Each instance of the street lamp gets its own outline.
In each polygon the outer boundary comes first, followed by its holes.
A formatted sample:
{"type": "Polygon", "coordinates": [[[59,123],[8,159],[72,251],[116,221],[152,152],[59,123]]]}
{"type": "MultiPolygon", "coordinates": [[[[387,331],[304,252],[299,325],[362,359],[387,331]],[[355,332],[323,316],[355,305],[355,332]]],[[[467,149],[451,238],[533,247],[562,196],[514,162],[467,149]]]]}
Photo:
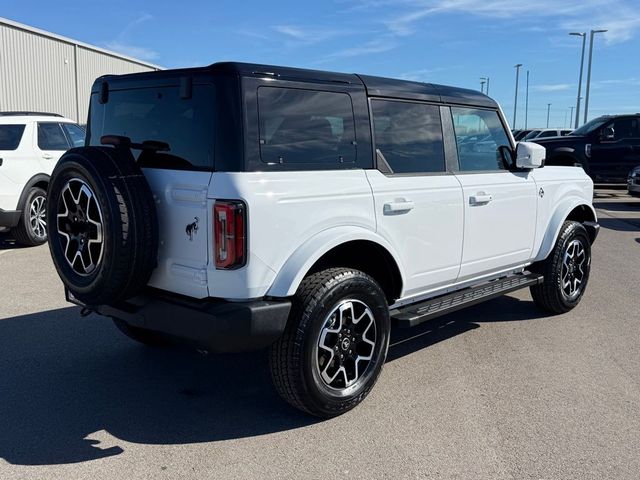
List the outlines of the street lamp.
{"type": "Polygon", "coordinates": [[[571,127],[571,125],[573,122],[573,118],[574,108],[576,108],[572,106],[570,107],[569,107],[571,111],[570,116],[569,127],[571,127]]]}
{"type": "Polygon", "coordinates": [[[519,73],[520,67],[522,67],[522,64],[516,64],[514,68],[516,69],[516,74],[515,95],[514,106],[513,123],[512,128],[515,129],[516,127],[517,104],[518,96],[519,73]]]}
{"type": "Polygon", "coordinates": [[[526,87],[525,108],[525,130],[527,129],[528,125],[528,113],[529,93],[529,70],[527,70],[526,73],[526,87]]]}
{"type": "Polygon", "coordinates": [[[481,82],[484,83],[486,82],[486,92],[483,92],[487,95],[489,95],[489,91],[490,79],[489,77],[480,77],[481,82]]]}
{"type": "Polygon", "coordinates": [[[586,89],[585,103],[584,118],[584,123],[587,122],[589,101],[590,89],[591,76],[592,64],[593,46],[594,36],[597,33],[604,33],[609,31],[605,29],[603,30],[591,30],[590,34],[590,38],[589,57],[587,78],[586,89]]]}
{"type": "Polygon", "coordinates": [[[481,83],[481,93],[484,93],[484,87],[485,83],[486,83],[484,79],[481,78],[480,85],[481,83]]]}
{"type": "Polygon", "coordinates": [[[578,128],[579,124],[580,109],[581,95],[581,91],[583,72],[584,62],[584,58],[586,39],[586,32],[571,32],[569,35],[582,37],[582,49],[581,58],[579,79],[576,106],[575,128],[578,128]]]}
{"type": "Polygon", "coordinates": [[[547,106],[547,117],[546,128],[549,128],[550,109],[550,108],[552,104],[550,103],[548,103],[547,106]]]}

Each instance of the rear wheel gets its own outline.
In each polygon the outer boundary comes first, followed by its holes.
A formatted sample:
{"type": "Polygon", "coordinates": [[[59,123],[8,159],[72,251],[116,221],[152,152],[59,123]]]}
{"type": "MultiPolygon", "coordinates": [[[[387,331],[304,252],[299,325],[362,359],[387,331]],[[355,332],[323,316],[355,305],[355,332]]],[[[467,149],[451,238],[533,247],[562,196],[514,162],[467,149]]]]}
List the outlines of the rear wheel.
{"type": "Polygon", "coordinates": [[[309,276],[301,284],[296,294],[288,324],[283,336],[270,348],[270,363],[273,381],[278,392],[288,403],[301,410],[320,417],[331,417],[339,415],[355,407],[366,397],[373,387],[385,362],[389,342],[390,322],[386,298],[380,287],[371,277],[357,270],[341,268],[332,268],[309,276]]]}
{"type": "Polygon", "coordinates": [[[28,246],[35,246],[43,244],[47,241],[47,224],[46,220],[47,192],[41,188],[37,187],[31,187],[28,192],[22,209],[22,214],[18,225],[14,228],[12,232],[18,243],[28,246]]]}
{"type": "Polygon", "coordinates": [[[591,247],[588,234],[583,225],[574,221],[566,221],[562,227],[554,248],[548,258],[533,268],[544,276],[544,283],[530,287],[534,302],[541,308],[553,313],[564,313],[574,308],[580,301],[586,289],[590,273],[591,259],[591,247]]]}

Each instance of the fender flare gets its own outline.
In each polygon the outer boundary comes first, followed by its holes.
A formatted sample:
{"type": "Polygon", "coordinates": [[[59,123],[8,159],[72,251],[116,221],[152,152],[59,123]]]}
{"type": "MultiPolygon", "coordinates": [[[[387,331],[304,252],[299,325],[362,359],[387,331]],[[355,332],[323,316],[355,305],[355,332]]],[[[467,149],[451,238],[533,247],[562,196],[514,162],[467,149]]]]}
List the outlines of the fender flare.
{"type": "Polygon", "coordinates": [[[30,178],[26,183],[23,189],[18,201],[17,210],[22,211],[22,207],[26,199],[29,189],[36,185],[37,183],[44,182],[48,185],[50,181],[50,176],[43,173],[39,173],[30,178]]]}
{"type": "Polygon", "coordinates": [[[306,241],[287,259],[267,292],[267,296],[280,297],[288,297],[294,295],[302,281],[312,267],[321,257],[334,248],[349,241],[361,240],[373,242],[386,250],[397,264],[402,280],[402,285],[406,284],[399,255],[388,242],[374,232],[365,228],[356,226],[340,226],[321,231],[306,241]]]}
{"type": "Polygon", "coordinates": [[[562,225],[572,211],[577,207],[582,206],[586,207],[591,211],[594,220],[597,220],[597,215],[593,206],[585,202],[584,199],[577,196],[572,196],[565,199],[556,209],[550,219],[538,252],[533,261],[536,262],[546,259],[552,250],[554,246],[562,225]]]}

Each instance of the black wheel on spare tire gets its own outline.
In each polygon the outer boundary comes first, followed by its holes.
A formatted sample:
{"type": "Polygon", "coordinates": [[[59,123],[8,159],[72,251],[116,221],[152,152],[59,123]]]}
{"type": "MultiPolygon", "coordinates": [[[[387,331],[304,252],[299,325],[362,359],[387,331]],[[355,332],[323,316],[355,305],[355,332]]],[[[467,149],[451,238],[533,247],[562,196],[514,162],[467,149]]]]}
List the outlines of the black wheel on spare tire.
{"type": "Polygon", "coordinates": [[[28,190],[23,206],[21,206],[22,212],[18,225],[12,231],[12,233],[18,243],[28,246],[35,246],[44,244],[47,240],[46,215],[47,197],[47,192],[41,188],[37,187],[33,187],[28,190]]]}
{"type": "Polygon", "coordinates": [[[532,286],[530,289],[533,299],[537,306],[552,313],[565,313],[577,306],[585,292],[589,278],[591,262],[591,246],[587,231],[581,223],[574,221],[566,221],[561,228],[553,250],[545,260],[533,266],[532,270],[543,274],[544,280],[542,284],[532,286]]]}
{"type": "Polygon", "coordinates": [[[379,285],[369,276],[360,271],[344,268],[332,268],[311,275],[304,279],[295,295],[287,327],[281,338],[271,347],[269,358],[273,382],[280,396],[293,406],[310,414],[326,418],[337,416],[353,408],[365,399],[373,387],[384,365],[389,344],[390,324],[388,307],[385,295],[379,285]]]}
{"type": "Polygon", "coordinates": [[[88,306],[113,303],[135,295],[146,285],[157,261],[158,233],[156,213],[152,193],[146,180],[129,150],[105,147],[81,147],[70,150],[61,158],[53,172],[50,183],[47,216],[50,252],[59,275],[73,296],[88,306]]]}

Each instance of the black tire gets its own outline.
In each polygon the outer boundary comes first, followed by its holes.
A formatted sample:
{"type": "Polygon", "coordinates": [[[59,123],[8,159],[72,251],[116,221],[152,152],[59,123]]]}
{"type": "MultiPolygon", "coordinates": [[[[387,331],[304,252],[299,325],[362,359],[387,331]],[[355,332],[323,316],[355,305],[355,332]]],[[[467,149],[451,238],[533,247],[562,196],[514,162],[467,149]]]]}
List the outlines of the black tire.
{"type": "Polygon", "coordinates": [[[33,187],[28,190],[24,203],[21,207],[22,213],[18,225],[12,230],[12,234],[18,243],[27,246],[37,246],[46,243],[47,239],[47,232],[46,225],[41,224],[45,219],[46,212],[47,192],[39,187],[33,187]]]}
{"type": "Polygon", "coordinates": [[[59,275],[74,297],[89,306],[115,303],[135,295],[146,285],[157,262],[158,230],[155,207],[150,187],[129,151],[105,147],[82,147],[70,150],[61,158],[52,174],[49,191],[49,207],[47,213],[50,252],[59,275]],[[99,237],[97,223],[101,223],[101,242],[96,241],[99,237]]]}
{"type": "Polygon", "coordinates": [[[269,359],[273,382],[280,396],[294,407],[313,415],[325,418],[333,417],[346,412],[362,402],[372,389],[384,365],[389,343],[390,323],[388,307],[385,295],[379,285],[369,276],[357,270],[342,268],[332,268],[308,276],[301,284],[295,296],[287,326],[282,336],[270,349],[269,359]],[[345,321],[345,327],[339,329],[340,333],[321,335],[334,317],[329,315],[339,308],[345,308],[344,320],[340,312],[340,322],[345,321]],[[334,363],[339,371],[344,366],[345,374],[336,374],[334,383],[329,384],[322,378],[329,370],[334,363]],[[334,356],[333,350],[318,346],[320,341],[328,342],[329,335],[333,335],[340,348],[334,356]],[[364,319],[361,330],[353,321],[347,328],[349,317],[364,319]],[[366,364],[359,360],[362,347],[368,349],[362,354],[371,357],[366,364]],[[353,373],[354,364],[362,371],[350,380],[347,372],[353,373]],[[321,361],[326,365],[323,373],[320,365],[321,361]],[[349,315],[348,306],[351,301],[353,306],[349,315]],[[339,358],[343,354],[347,357],[344,361],[339,358]],[[327,359],[329,351],[332,361],[327,359]],[[351,344],[349,336],[354,336],[351,344]],[[365,311],[368,307],[371,316],[365,311]]]}
{"type": "Polygon", "coordinates": [[[133,340],[144,345],[152,347],[163,347],[170,346],[171,344],[170,340],[165,336],[158,332],[142,328],[132,326],[119,319],[113,318],[114,324],[121,333],[133,340]]]}
{"type": "Polygon", "coordinates": [[[533,300],[537,306],[549,312],[558,314],[567,312],[577,306],[584,294],[588,283],[591,263],[591,247],[588,233],[581,223],[573,221],[566,221],[562,226],[555,245],[548,258],[531,269],[544,275],[544,283],[530,287],[533,300]],[[571,248],[581,248],[584,253],[584,257],[574,251],[571,258],[568,256],[571,248]],[[563,278],[569,281],[569,286],[565,288],[563,278]],[[579,278],[579,285],[574,281],[579,278]],[[572,263],[573,256],[577,257],[572,263]],[[580,247],[575,246],[577,241],[580,247]]]}

